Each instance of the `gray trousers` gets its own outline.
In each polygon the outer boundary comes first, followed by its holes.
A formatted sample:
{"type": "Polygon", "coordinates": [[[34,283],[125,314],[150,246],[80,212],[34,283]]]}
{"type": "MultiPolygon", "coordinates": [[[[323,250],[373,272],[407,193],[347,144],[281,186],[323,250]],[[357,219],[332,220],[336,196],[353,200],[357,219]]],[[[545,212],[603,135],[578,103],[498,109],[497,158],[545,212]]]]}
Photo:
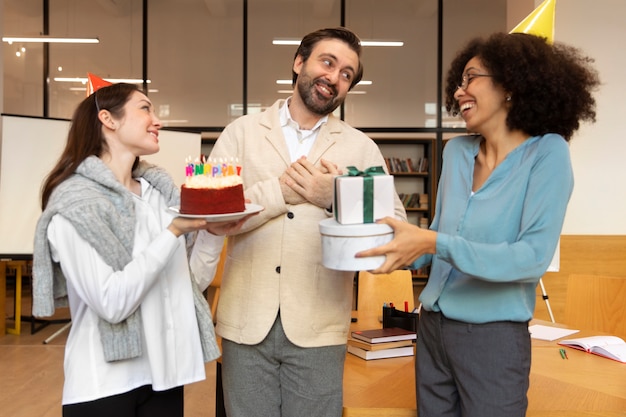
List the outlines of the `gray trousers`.
{"type": "Polygon", "coordinates": [[[279,315],[267,337],[258,345],[247,345],[239,344],[223,339],[222,373],[226,414],[230,417],[341,417],[343,402],[343,374],[346,351],[345,345],[310,348],[301,348],[290,342],[285,336],[279,315]]]}
{"type": "Polygon", "coordinates": [[[441,314],[427,311],[422,308],[418,330],[416,368],[416,384],[418,411],[419,417],[524,417],[528,404],[527,396],[531,359],[531,345],[527,322],[495,322],[484,324],[470,324],[448,319],[441,314]]]}

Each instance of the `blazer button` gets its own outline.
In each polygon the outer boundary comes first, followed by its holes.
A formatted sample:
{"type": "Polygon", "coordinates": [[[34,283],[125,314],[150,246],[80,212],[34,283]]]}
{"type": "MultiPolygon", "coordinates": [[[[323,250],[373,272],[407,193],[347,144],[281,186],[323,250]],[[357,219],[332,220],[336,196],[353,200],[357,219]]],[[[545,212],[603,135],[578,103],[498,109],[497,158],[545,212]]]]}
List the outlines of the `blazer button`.
{"type": "Polygon", "coordinates": [[[275,268],[276,273],[279,273],[280,275],[281,269],[281,268],[282,267],[278,266],[275,268]]]}
{"type": "Polygon", "coordinates": [[[289,212],[288,211],[287,216],[289,219],[293,219],[295,216],[293,212],[289,212]]]}

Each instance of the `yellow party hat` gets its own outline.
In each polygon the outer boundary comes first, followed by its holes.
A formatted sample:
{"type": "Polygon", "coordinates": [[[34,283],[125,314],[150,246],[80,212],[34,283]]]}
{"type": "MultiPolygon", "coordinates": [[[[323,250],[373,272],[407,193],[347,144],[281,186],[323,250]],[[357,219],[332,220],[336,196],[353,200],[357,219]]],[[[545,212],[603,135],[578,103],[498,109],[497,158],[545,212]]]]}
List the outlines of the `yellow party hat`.
{"type": "Polygon", "coordinates": [[[547,42],[551,44],[554,40],[554,30],[555,8],[556,0],[545,0],[521,22],[516,27],[512,29],[510,33],[529,33],[547,38],[547,42]]]}

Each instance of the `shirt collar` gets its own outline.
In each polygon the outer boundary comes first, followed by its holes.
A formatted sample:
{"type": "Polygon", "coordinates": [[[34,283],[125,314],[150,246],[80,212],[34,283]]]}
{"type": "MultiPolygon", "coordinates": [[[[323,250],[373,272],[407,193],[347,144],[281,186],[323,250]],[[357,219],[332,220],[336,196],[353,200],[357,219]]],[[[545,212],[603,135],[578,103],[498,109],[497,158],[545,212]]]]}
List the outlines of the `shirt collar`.
{"type": "Polygon", "coordinates": [[[289,109],[289,104],[291,100],[290,96],[284,103],[281,108],[279,114],[280,123],[281,127],[289,126],[293,128],[297,131],[314,131],[318,129],[322,124],[328,122],[328,117],[330,116],[326,115],[320,118],[313,127],[312,129],[301,129],[298,123],[292,119],[289,109]]]}

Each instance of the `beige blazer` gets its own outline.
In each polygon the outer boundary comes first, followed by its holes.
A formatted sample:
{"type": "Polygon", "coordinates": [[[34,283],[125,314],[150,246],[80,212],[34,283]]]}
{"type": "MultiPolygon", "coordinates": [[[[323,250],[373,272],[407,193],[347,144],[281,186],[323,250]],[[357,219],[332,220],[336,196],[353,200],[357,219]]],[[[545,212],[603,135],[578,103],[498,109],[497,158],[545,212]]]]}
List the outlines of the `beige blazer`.
{"type": "MultiPolygon", "coordinates": [[[[237,343],[257,344],[266,337],[279,311],[285,332],[290,341],[301,347],[312,347],[345,344],[349,328],[352,302],[354,272],[331,271],[322,266],[321,241],[318,223],[329,216],[325,209],[307,203],[295,205],[286,205],[281,192],[278,179],[291,163],[289,153],[279,121],[279,110],[285,100],[279,100],[264,112],[239,118],[225,128],[213,148],[210,158],[237,158],[241,166],[246,198],[266,208],[261,214],[249,220],[239,234],[228,238],[227,258],[224,269],[217,314],[217,331],[220,336],[237,343]]],[[[307,159],[319,167],[321,158],[334,162],[345,172],[346,167],[352,165],[362,169],[372,166],[385,166],[383,157],[375,143],[364,134],[331,115],[327,123],[323,125],[307,159]]],[[[395,216],[406,221],[406,213],[396,193],[395,216]]]]}

